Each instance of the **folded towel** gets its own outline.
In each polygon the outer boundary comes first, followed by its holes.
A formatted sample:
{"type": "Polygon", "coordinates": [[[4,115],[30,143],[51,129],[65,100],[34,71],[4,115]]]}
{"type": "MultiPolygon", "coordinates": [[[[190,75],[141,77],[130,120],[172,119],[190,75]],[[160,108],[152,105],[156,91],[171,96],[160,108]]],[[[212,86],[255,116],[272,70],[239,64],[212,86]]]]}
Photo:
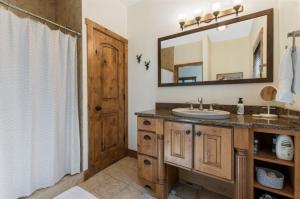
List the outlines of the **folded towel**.
{"type": "Polygon", "coordinates": [[[75,187],[74,187],[70,189],[65,192],[64,192],[53,199],[97,199],[96,197],[84,190],[77,186],[75,187]]]}
{"type": "Polygon", "coordinates": [[[283,57],[282,57],[279,69],[279,77],[278,75],[279,83],[278,90],[277,94],[276,101],[280,102],[289,103],[293,103],[294,101],[294,96],[292,92],[292,88],[294,75],[293,70],[292,53],[292,49],[286,49],[283,54],[283,57]]]}

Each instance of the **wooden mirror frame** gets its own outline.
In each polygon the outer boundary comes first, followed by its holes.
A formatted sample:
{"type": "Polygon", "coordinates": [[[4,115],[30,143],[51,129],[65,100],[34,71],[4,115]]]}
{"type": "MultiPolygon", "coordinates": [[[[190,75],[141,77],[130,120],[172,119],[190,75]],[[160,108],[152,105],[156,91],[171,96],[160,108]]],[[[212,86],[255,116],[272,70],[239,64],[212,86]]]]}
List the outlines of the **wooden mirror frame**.
{"type": "Polygon", "coordinates": [[[274,16],[274,9],[269,9],[247,15],[238,17],[224,21],[212,24],[195,29],[190,30],[175,34],[159,38],[158,41],[158,87],[186,86],[205,85],[212,85],[231,84],[254,83],[260,83],[273,82],[273,69],[274,71],[273,64],[273,56],[274,48],[273,44],[274,32],[274,20],[273,22],[274,16]],[[224,80],[216,81],[218,80],[198,82],[180,83],[162,83],[161,80],[161,42],[171,39],[203,31],[215,28],[219,26],[229,25],[232,24],[255,18],[261,17],[263,16],[267,16],[267,69],[268,67],[267,74],[267,78],[238,79],[240,80],[224,80]]]}

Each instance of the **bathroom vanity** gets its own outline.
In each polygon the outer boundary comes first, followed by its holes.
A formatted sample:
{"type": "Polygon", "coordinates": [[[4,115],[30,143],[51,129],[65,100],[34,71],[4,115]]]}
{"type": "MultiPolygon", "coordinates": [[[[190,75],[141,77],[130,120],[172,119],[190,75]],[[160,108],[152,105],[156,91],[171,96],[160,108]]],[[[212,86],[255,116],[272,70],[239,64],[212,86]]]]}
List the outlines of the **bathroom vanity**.
{"type": "Polygon", "coordinates": [[[300,120],[284,119],[280,118],[276,120],[255,119],[250,116],[239,116],[231,114],[229,119],[221,120],[211,120],[181,117],[173,115],[171,109],[167,108],[158,108],[154,110],[136,113],[137,117],[138,139],[138,172],[141,185],[149,188],[153,190],[157,198],[166,198],[173,185],[178,181],[178,168],[186,171],[192,176],[196,178],[196,174],[200,174],[222,183],[230,183],[234,188],[234,199],[250,199],[257,198],[264,193],[269,193],[281,198],[300,198],[300,120]],[[279,170],[284,173],[286,180],[284,189],[278,190],[265,187],[256,182],[255,173],[256,166],[261,166],[279,170]],[[295,153],[293,161],[278,160],[272,150],[272,137],[283,134],[292,136],[295,147],[295,153]],[[255,138],[259,139],[261,143],[261,148],[254,156],[253,151],[253,143],[255,138]]]}

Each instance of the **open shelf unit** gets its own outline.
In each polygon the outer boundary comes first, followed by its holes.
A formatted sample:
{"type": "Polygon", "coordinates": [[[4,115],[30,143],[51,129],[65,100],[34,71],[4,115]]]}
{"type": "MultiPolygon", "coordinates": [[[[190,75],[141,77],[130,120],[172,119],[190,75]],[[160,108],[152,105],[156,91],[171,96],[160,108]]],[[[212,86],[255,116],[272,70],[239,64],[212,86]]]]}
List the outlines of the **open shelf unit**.
{"type": "MultiPolygon", "coordinates": [[[[295,195],[299,185],[294,185],[297,183],[295,178],[295,172],[300,172],[295,170],[300,168],[299,167],[294,160],[290,161],[282,160],[277,158],[275,153],[272,152],[272,141],[274,136],[282,134],[285,134],[285,131],[275,131],[277,130],[271,131],[269,130],[265,132],[260,130],[259,132],[254,130],[253,135],[253,141],[257,138],[260,142],[260,147],[259,151],[255,154],[251,155],[252,159],[253,171],[253,179],[252,183],[253,187],[253,193],[255,198],[259,198],[262,194],[266,193],[278,198],[296,199],[298,196],[295,195]],[[257,182],[256,177],[256,167],[262,167],[271,169],[276,170],[284,174],[285,178],[285,183],[284,188],[280,190],[271,188],[264,186],[257,182]]],[[[293,139],[295,145],[296,145],[295,140],[295,136],[289,132],[288,133],[293,139]]],[[[297,155],[295,151],[295,156],[297,155]]]]}
{"type": "Polygon", "coordinates": [[[277,158],[275,154],[270,151],[265,149],[261,149],[258,153],[254,155],[254,159],[257,160],[263,161],[276,164],[284,166],[294,167],[294,162],[292,161],[281,160],[277,158]]]}
{"type": "Polygon", "coordinates": [[[280,190],[269,188],[259,184],[259,183],[255,181],[254,183],[254,187],[258,189],[272,193],[290,198],[294,198],[293,189],[292,185],[287,183],[282,190],[280,190]]]}

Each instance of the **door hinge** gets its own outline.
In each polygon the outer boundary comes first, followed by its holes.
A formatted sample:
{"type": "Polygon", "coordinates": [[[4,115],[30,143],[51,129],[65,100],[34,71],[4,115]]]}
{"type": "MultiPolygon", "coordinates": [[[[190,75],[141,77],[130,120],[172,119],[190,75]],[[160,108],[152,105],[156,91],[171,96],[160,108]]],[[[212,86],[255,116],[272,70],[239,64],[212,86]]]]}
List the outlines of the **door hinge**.
{"type": "Polygon", "coordinates": [[[126,138],[124,134],[123,139],[125,145],[126,138]]]}

